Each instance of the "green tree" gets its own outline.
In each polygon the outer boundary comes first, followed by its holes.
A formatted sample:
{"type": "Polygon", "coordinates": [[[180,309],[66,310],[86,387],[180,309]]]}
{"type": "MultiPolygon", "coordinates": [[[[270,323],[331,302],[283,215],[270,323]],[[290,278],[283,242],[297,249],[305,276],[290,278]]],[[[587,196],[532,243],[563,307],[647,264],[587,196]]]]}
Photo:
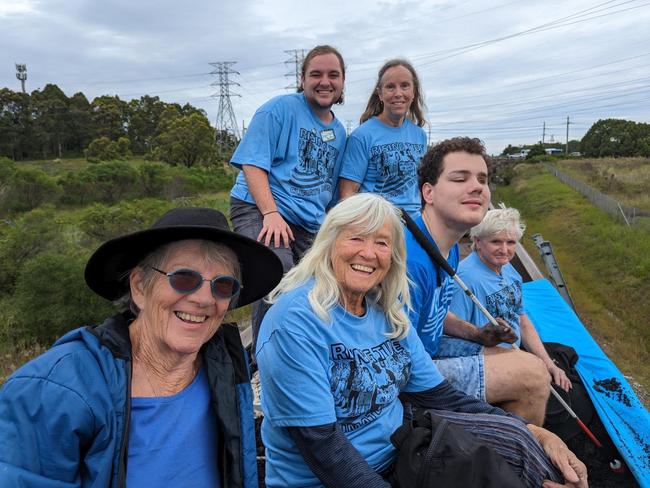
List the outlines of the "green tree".
{"type": "Polygon", "coordinates": [[[642,155],[643,149],[643,145],[641,141],[646,137],[650,136],[650,124],[640,123],[619,119],[605,119],[603,120],[598,120],[587,132],[583,138],[581,144],[581,152],[586,155],[594,157],[619,156],[635,156],[642,155]]]}
{"type": "Polygon", "coordinates": [[[540,143],[534,145],[530,147],[530,150],[526,157],[526,159],[531,159],[536,156],[542,156],[546,155],[545,149],[543,145],[540,143]]]}
{"type": "Polygon", "coordinates": [[[31,96],[35,135],[41,150],[41,154],[44,158],[54,154],[61,159],[66,144],[69,130],[68,123],[69,99],[61,89],[55,84],[47,84],[41,91],[35,90],[31,96]]]}
{"type": "Polygon", "coordinates": [[[133,152],[137,154],[144,154],[150,151],[153,145],[155,136],[157,135],[157,129],[167,105],[156,96],[152,97],[146,95],[138,99],[131,100],[128,105],[128,135],[131,141],[133,152]]]}
{"type": "Polygon", "coordinates": [[[174,165],[180,164],[189,168],[200,163],[210,163],[215,159],[214,132],[206,117],[198,113],[193,113],[188,116],[182,116],[169,121],[165,121],[166,128],[156,139],[155,153],[159,158],[168,163],[174,165]]]}
{"type": "Polygon", "coordinates": [[[91,106],[84,93],[78,92],[73,95],[69,100],[68,126],[69,130],[69,149],[78,154],[83,154],[83,150],[90,144],[96,131],[93,121],[91,106]]]}
{"type": "Polygon", "coordinates": [[[126,135],[127,117],[128,107],[127,103],[121,100],[116,96],[112,96],[104,96],[96,97],[91,104],[92,116],[93,123],[96,129],[96,137],[106,137],[111,140],[117,140],[118,138],[126,135]]]}
{"type": "Polygon", "coordinates": [[[31,156],[33,140],[32,139],[33,125],[31,115],[31,97],[27,94],[13,92],[13,91],[6,88],[0,88],[0,154],[11,158],[14,160],[21,160],[31,156]]]}

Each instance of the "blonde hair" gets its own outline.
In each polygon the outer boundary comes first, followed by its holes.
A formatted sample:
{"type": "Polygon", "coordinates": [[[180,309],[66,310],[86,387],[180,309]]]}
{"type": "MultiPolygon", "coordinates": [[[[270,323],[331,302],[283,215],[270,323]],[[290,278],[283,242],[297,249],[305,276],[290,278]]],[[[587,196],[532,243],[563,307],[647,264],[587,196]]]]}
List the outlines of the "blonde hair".
{"type": "Polygon", "coordinates": [[[507,207],[501,202],[500,208],[489,210],[481,222],[470,230],[470,237],[472,241],[472,250],[475,250],[476,238],[483,238],[505,232],[519,241],[523,235],[525,230],[525,223],[521,220],[519,211],[515,208],[507,207]]]}
{"type": "Polygon", "coordinates": [[[361,228],[362,233],[367,234],[373,233],[386,223],[391,223],[392,240],[391,265],[383,281],[366,295],[368,300],[382,309],[391,327],[390,338],[402,338],[408,333],[409,321],[405,308],[410,308],[410,299],[406,269],[406,249],[403,230],[398,209],[382,197],[368,193],[359,193],[351,196],[342,201],[329,211],[311,247],[298,264],[287,273],[276,288],[268,295],[267,302],[274,303],[283,294],[302,285],[313,278],[315,282],[313,289],[309,293],[309,303],[318,317],[325,322],[330,322],[330,310],[341,302],[342,295],[332,267],[331,255],[334,250],[335,241],[343,230],[352,227],[361,228]]]}

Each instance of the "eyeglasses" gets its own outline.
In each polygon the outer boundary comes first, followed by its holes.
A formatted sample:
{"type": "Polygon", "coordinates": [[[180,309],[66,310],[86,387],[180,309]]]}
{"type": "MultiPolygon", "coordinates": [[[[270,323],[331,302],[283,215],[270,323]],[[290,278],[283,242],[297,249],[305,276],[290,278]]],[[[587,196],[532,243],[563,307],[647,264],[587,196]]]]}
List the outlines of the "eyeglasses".
{"type": "Polygon", "coordinates": [[[190,269],[181,269],[171,272],[165,272],[154,267],[150,268],[164,275],[168,278],[171,287],[176,291],[182,294],[190,294],[199,289],[204,281],[208,281],[211,287],[211,291],[214,297],[225,298],[231,298],[239,294],[243,287],[235,277],[225,275],[216,277],[212,280],[206,279],[197,271],[190,269]]]}

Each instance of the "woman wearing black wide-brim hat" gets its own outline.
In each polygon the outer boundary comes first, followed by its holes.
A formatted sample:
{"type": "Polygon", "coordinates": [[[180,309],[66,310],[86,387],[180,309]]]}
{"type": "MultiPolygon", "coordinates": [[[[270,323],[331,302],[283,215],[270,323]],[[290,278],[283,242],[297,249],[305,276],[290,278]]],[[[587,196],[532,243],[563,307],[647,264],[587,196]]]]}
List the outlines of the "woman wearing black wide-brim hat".
{"type": "Polygon", "coordinates": [[[182,208],[169,211],[150,228],[107,241],[89,258],[84,276],[89,287],[101,296],[125,304],[127,310],[105,320],[101,325],[75,329],[58,340],[50,350],[17,370],[0,390],[0,486],[206,486],[237,487],[257,486],[255,442],[247,361],[236,326],[222,323],[226,311],[258,300],[272,290],[282,277],[282,264],[269,248],[231,231],[222,213],[206,208],[182,208]]]}

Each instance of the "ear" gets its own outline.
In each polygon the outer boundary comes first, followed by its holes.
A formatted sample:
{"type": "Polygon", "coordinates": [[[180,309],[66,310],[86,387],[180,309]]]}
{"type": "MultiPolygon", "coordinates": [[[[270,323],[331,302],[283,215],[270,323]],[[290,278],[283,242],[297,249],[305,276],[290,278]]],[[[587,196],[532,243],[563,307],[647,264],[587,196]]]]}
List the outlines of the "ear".
{"type": "Polygon", "coordinates": [[[435,190],[435,187],[428,182],[424,182],[421,188],[421,191],[422,197],[426,204],[432,204],[435,190]]]}
{"type": "Polygon", "coordinates": [[[145,297],[143,280],[144,272],[142,268],[136,266],[131,272],[129,276],[129,280],[131,295],[131,297],[136,306],[141,310],[143,309],[145,302],[145,297]]]}

